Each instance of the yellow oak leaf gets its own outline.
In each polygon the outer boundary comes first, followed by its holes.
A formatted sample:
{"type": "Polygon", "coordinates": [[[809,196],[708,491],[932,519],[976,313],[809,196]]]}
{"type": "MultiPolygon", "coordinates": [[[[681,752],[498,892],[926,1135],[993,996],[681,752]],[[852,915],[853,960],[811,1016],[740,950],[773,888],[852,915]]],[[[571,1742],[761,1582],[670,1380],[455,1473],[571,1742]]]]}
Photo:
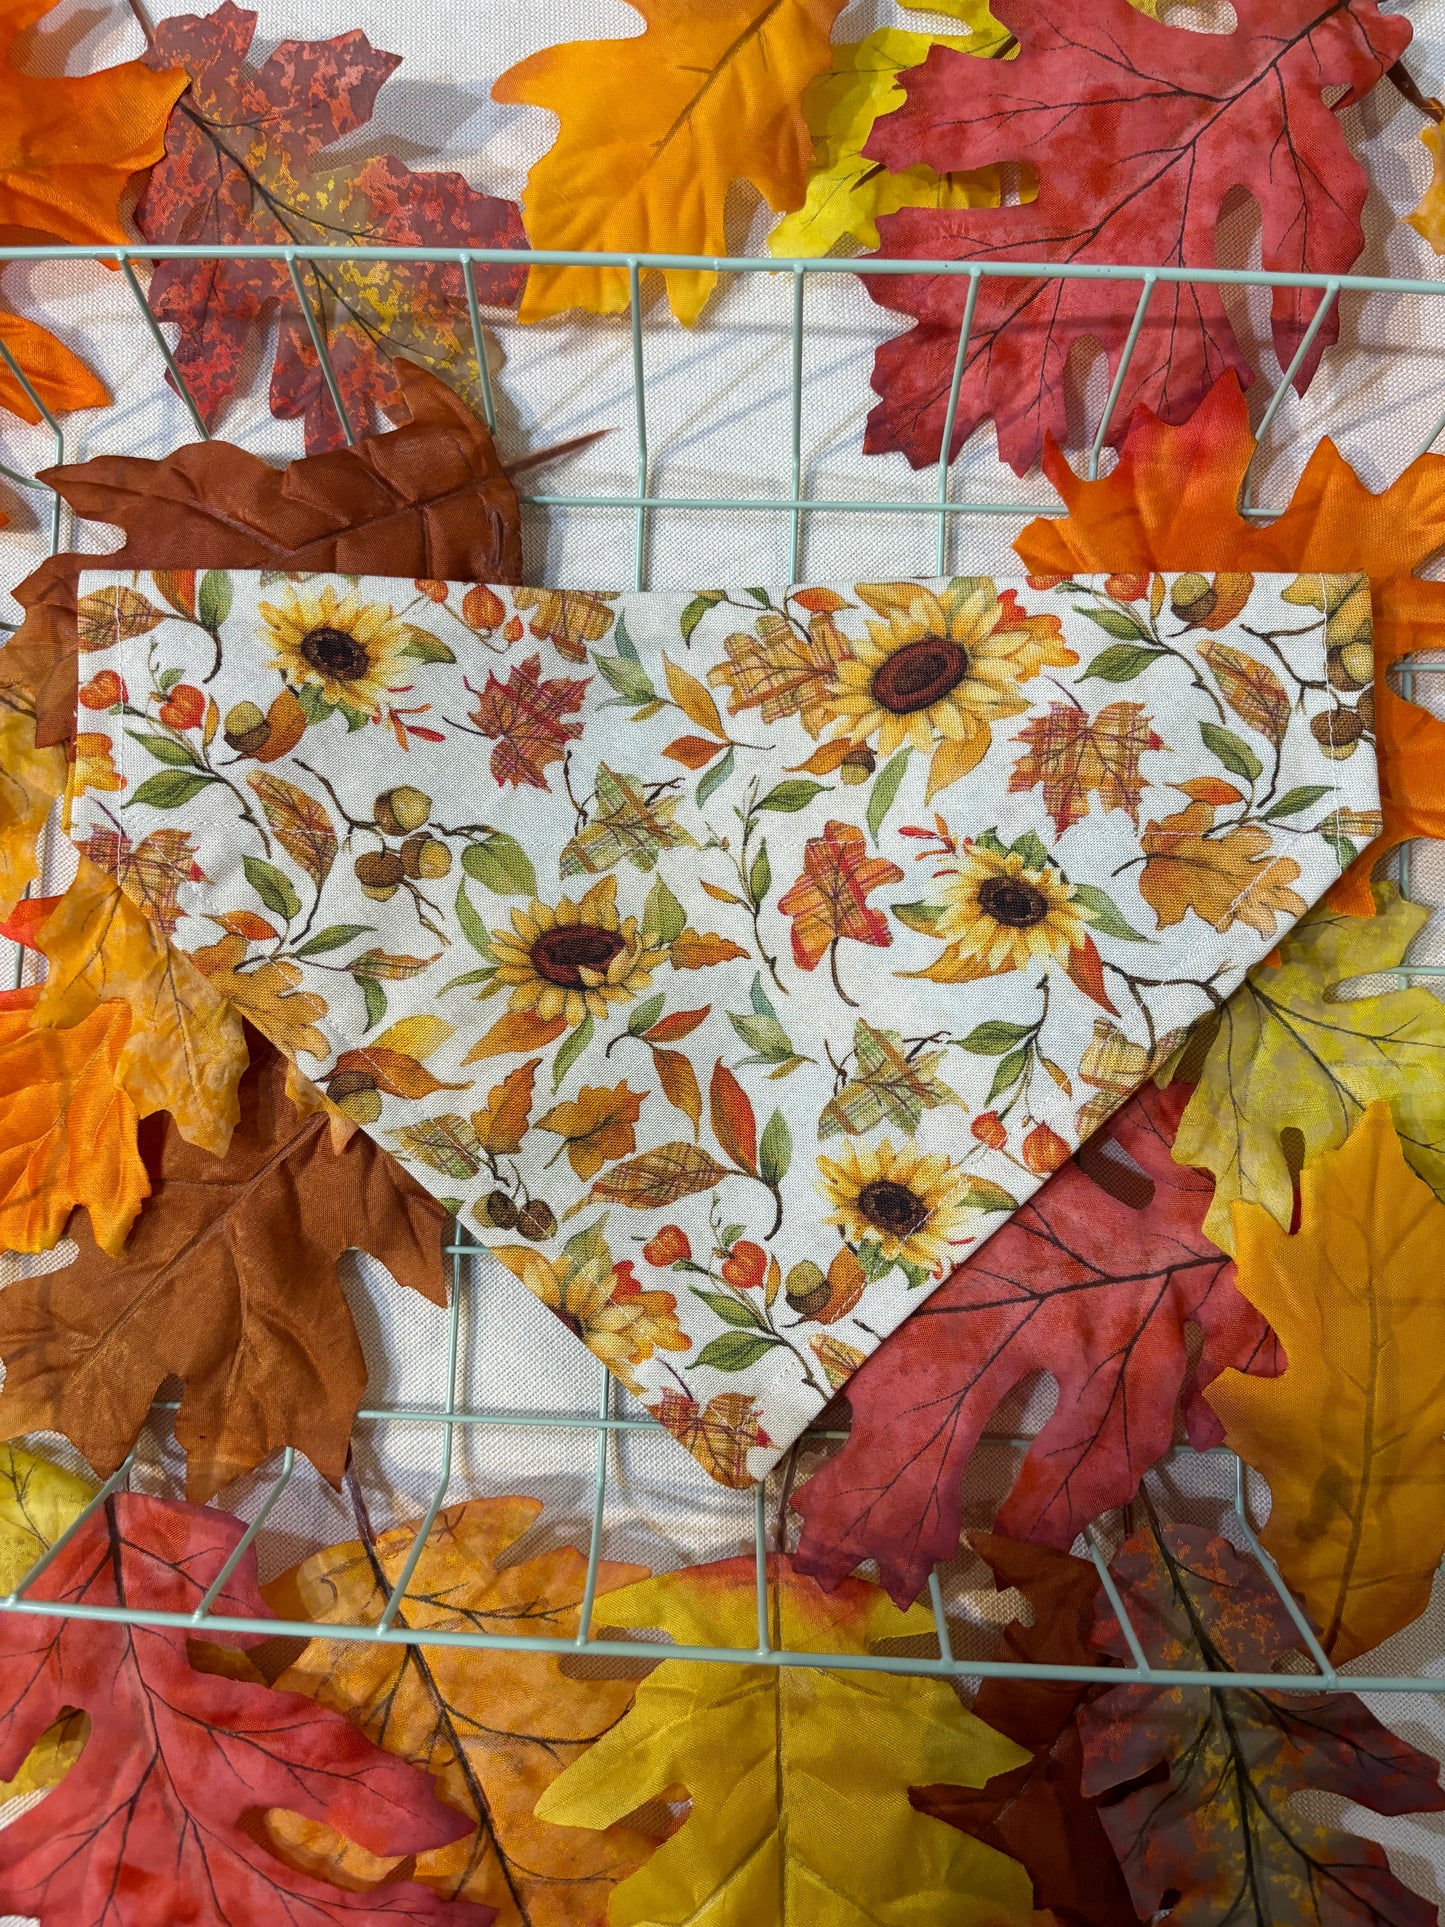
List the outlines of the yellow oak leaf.
{"type": "Polygon", "coordinates": [[[632,1154],[636,1147],[635,1127],[646,1093],[633,1093],[625,1081],[613,1088],[582,1086],[576,1099],[556,1104],[537,1120],[537,1128],[558,1135],[563,1141],[554,1157],[564,1150],[576,1176],[586,1181],[596,1175],[604,1163],[632,1154]]]}
{"type": "Polygon", "coordinates": [[[1388,1101],[1408,1161],[1436,1192],[1445,1191],[1445,1003],[1420,986],[1361,997],[1340,994],[1340,985],[1399,964],[1430,913],[1387,884],[1375,886],[1379,907],[1374,920],[1355,919],[1319,906],[1280,942],[1277,962],[1258,965],[1226,1004],[1174,1142],[1174,1160],[1213,1172],[1217,1189],[1202,1229],[1221,1249],[1234,1249],[1231,1207],[1238,1199],[1259,1204],[1285,1227],[1292,1216],[1293,1182],[1280,1133],[1298,1132],[1305,1160],[1339,1148],[1364,1110],[1376,1100],[1388,1101]]]}
{"type": "Polygon", "coordinates": [[[1300,866],[1293,858],[1274,851],[1269,827],[1255,822],[1241,823],[1212,835],[1217,805],[1195,797],[1180,811],[1147,823],[1139,841],[1146,858],[1138,882],[1139,893],[1154,909],[1158,929],[1178,925],[1190,911],[1220,933],[1240,921],[1272,939],[1280,915],[1292,921],[1304,913],[1307,902],[1288,886],[1300,876],[1300,866]]]}
{"type": "MultiPolygon", "coordinates": [[[[21,240],[43,235],[69,243],[124,242],[131,238],[120,216],[120,201],[134,174],[161,159],[170,108],[189,82],[184,72],[156,73],[136,59],[84,76],[45,76],[20,72],[12,62],[19,37],[50,11],[56,0],[4,0],[0,7],[0,229],[21,230],[21,240]]],[[[59,411],[102,405],[111,398],[104,386],[63,343],[34,323],[0,311],[0,336],[46,406],[59,411]]],[[[0,362],[0,404],[33,424],[40,416],[7,366],[0,362]]]]}
{"type": "MultiPolygon", "coordinates": [[[[666,1661],[638,1687],[632,1711],[541,1796],[537,1816],[562,1825],[605,1828],[647,1801],[685,1787],[692,1804],[687,1822],[611,1897],[609,1927],[680,1927],[705,1920],[719,1927],[779,1927],[794,1920],[815,1927],[857,1927],[861,1921],[904,1918],[890,1903],[906,1892],[914,1927],[1026,1927],[1035,1921],[1030,1878],[1015,1860],[912,1809],[908,1786],[940,1782],[976,1786],[1027,1761],[1027,1753],[963,1709],[944,1681],[871,1672],[666,1661]]],[[[755,1564],[751,1556],[671,1573],[614,1591],[598,1610],[601,1624],[664,1629],[680,1642],[745,1649],[756,1646],[755,1564]]],[[[768,1561],[774,1646],[830,1653],[865,1653],[879,1640],[930,1631],[931,1615],[916,1606],[900,1613],[877,1586],[851,1578],[828,1594],[777,1554],[768,1561]]]]}
{"type": "Polygon", "coordinates": [[[93,1481],[65,1470],[13,1443],[0,1443],[0,1596],[9,1595],[36,1561],[81,1512],[97,1490],[93,1481]]]}
{"type": "MultiPolygon", "coordinates": [[[[637,0],[647,30],[638,37],[569,43],[540,50],[504,73],[491,90],[495,101],[548,108],[561,119],[557,140],[531,171],[522,197],[524,224],[533,247],[726,254],[724,211],[730,185],[737,178],[749,179],[777,213],[803,204],[812,145],[800,103],[805,87],[830,64],[829,35],[842,0],[637,0]]],[[[630,277],[624,267],[537,267],[530,271],[520,310],[522,320],[535,320],[576,307],[606,314],[627,309],[630,277]]],[[[672,311],[684,323],[695,322],[717,279],[711,271],[670,270],[664,275],[672,311]]]]}
{"type": "Polygon", "coordinates": [[[1228,1445],[1268,1481],[1273,1503],[1261,1539],[1316,1623],[1325,1652],[1341,1664],[1378,1645],[1424,1612],[1445,1545],[1439,1494],[1445,1479],[1445,1299],[1439,1289],[1440,1254],[1445,1248],[1445,1207],[1409,1168],[1384,1101],[1369,1105],[1343,1146],[1303,1166],[1299,1231],[1290,1236],[1258,1205],[1234,1205],[1238,1287],[1275,1328],[1288,1364],[1277,1379],[1250,1378],[1230,1367],[1204,1393],[1224,1423],[1228,1445]]]}
{"type": "Polygon", "coordinates": [[[118,1080],[120,1062],[133,1019],[129,1005],[115,1000],[100,1003],[69,1029],[36,1028],[29,1008],[0,1009],[0,1249],[34,1253],[55,1247],[75,1207],[87,1207],[97,1245],[117,1257],[151,1185],[136,1141],[137,1109],[118,1080]]]}
{"type": "Polygon", "coordinates": [[[62,747],[39,749],[35,746],[35,719],[30,711],[0,703],[0,917],[7,916],[39,873],[37,843],[55,799],[63,792],[66,780],[66,758],[62,747]]]}
{"type": "Polygon", "coordinates": [[[250,1020],[289,1057],[302,1053],[321,1058],[328,1054],[328,1041],[312,1020],[326,1013],[327,1003],[319,993],[300,989],[304,971],[290,959],[264,960],[250,969],[242,969],[248,947],[247,939],[229,932],[216,943],[192,953],[192,960],[214,992],[250,1020]]]}
{"type": "Polygon", "coordinates": [[[540,1057],[534,1057],[515,1069],[489,1091],[484,1109],[471,1115],[471,1125],[482,1148],[492,1155],[507,1155],[519,1150],[528,1127],[536,1072],[542,1061],[540,1057]]]}
{"type": "Polygon", "coordinates": [[[82,857],[75,880],[37,933],[36,944],[48,960],[49,972],[33,1014],[37,1027],[67,1028],[84,1019],[106,998],[126,1003],[134,1020],[121,1052],[117,1075],[141,1117],[168,1110],[186,1141],[223,1155],[239,1115],[236,1087],[248,1061],[240,1019],[186,957],[170,947],[159,930],[109,876],[82,857]]]}
{"type": "MultiPolygon", "coordinates": [[[[473,1651],[444,1645],[375,1645],[317,1637],[276,1682],[278,1690],[302,1693],[343,1714],[388,1751],[417,1763],[436,1779],[441,1797],[480,1824],[477,1833],[417,1856],[412,1877],[446,1896],[497,1907],[496,1927],[573,1927],[604,1919],[611,1887],[646,1859],[656,1842],[634,1828],[614,1824],[598,1834],[548,1825],[534,1817],[538,1796],[627,1710],[634,1688],[628,1678],[568,1678],[560,1655],[473,1651]]],[[[578,1631],[587,1560],[570,1546],[497,1567],[499,1559],[533,1524],[543,1508],[535,1498],[497,1497],[452,1507],[438,1516],[413,1573],[397,1623],[419,1631],[479,1631],[568,1639],[578,1631]]],[[[382,1534],[371,1546],[354,1541],[315,1554],[266,1589],[270,1605],[288,1615],[369,1626],[379,1618],[415,1540],[415,1523],[382,1534]]],[[[268,1814],[268,1830],[291,1861],[349,1886],[376,1887],[398,1863],[377,1858],[317,1822],[280,1809],[268,1814]]],[[[646,1569],[603,1560],[597,1575],[601,1595],[642,1575],[646,1569]]]]}

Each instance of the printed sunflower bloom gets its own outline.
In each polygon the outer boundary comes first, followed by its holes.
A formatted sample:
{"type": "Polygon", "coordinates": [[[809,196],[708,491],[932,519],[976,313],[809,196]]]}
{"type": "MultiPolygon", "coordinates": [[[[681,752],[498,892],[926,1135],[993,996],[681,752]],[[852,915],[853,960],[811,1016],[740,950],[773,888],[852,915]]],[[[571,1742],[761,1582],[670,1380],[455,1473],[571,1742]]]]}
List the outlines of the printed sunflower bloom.
{"type": "Polygon", "coordinates": [[[943,1154],[915,1152],[885,1140],[873,1147],[846,1146],[839,1159],[818,1158],[819,1190],[832,1208],[824,1221],[837,1226],[848,1245],[875,1244],[885,1259],[939,1274],[951,1261],[950,1246],[959,1242],[966,1227],[966,1173],[943,1154]]]}
{"type": "Polygon", "coordinates": [[[270,665],[292,689],[317,688],[325,702],[377,720],[395,677],[400,673],[403,652],[409,642],[409,626],[396,617],[390,605],[366,601],[353,590],[340,599],[328,583],[314,596],[301,595],[288,586],[284,608],[264,601],[257,606],[266,628],[262,637],[275,651],[270,665]]]}
{"type": "Polygon", "coordinates": [[[589,1016],[603,1020],[614,1006],[630,1003],[650,987],[652,974],[667,953],[666,943],[654,933],[639,930],[637,918],[619,919],[615,901],[616,878],[602,878],[578,903],[564,896],[555,907],[536,900],[512,913],[512,929],[490,932],[500,982],[511,988],[510,1010],[535,1012],[544,1022],[560,1017],[572,1028],[589,1016]]]}
{"type": "Polygon", "coordinates": [[[859,593],[882,618],[868,623],[869,639],[852,644],[852,658],[839,666],[830,706],[840,734],[859,744],[875,739],[878,753],[886,757],[905,745],[933,758],[928,789],[930,796],[967,774],[988,751],[993,721],[1024,712],[1029,705],[1020,685],[1048,666],[1065,667],[1077,661],[1075,653],[1064,646],[1058,616],[1024,616],[1013,591],[998,592],[989,578],[959,578],[938,594],[914,584],[860,585],[859,593]]]}
{"type": "Polygon", "coordinates": [[[526,1247],[497,1247],[494,1254],[551,1310],[635,1396],[644,1390],[630,1368],[649,1359],[655,1350],[686,1351],[692,1346],[675,1318],[676,1297],[666,1291],[644,1291],[637,1287],[630,1262],[615,1266],[604,1239],[584,1237],[579,1251],[565,1251],[553,1261],[526,1247]]]}
{"type": "Polygon", "coordinates": [[[1068,959],[1087,942],[1087,928],[1070,884],[1052,864],[1031,869],[1018,852],[995,852],[972,842],[965,842],[959,863],[942,884],[942,912],[933,926],[933,934],[949,945],[942,960],[923,974],[936,980],[962,982],[1068,959]]]}

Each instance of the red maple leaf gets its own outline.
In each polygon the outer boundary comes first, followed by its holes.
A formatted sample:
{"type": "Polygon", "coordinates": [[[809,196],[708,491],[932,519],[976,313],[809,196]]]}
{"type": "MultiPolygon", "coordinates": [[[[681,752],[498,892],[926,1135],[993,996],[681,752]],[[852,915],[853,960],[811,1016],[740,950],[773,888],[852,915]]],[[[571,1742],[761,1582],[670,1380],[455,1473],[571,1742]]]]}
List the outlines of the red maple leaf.
{"type": "Polygon", "coordinates": [[[490,673],[471,719],[484,736],[499,739],[490,759],[491,776],[499,783],[525,784],[547,790],[544,768],[563,757],[568,743],[581,735],[581,722],[568,713],[578,710],[590,680],[540,680],[540,657],[535,655],[513,669],[505,683],[490,673]]]}
{"type": "Polygon", "coordinates": [[[995,1521],[999,1533],[1067,1549],[1084,1525],[1132,1497],[1144,1472],[1170,1449],[1178,1399],[1194,1446],[1218,1443],[1223,1432],[1200,1393],[1227,1366],[1271,1377],[1283,1366],[1268,1326],[1235,1286],[1233,1263],[1199,1231],[1214,1188],[1208,1176],[1175,1164],[1169,1152],[1191,1087],[1176,1084],[1163,1092],[1146,1086],[1111,1120],[1106,1133],[1141,1169],[1110,1161],[1099,1142],[1062,1169],[928,1299],[848,1384],[854,1424],[848,1442],[793,1501],[806,1520],[799,1558],[804,1570],[833,1583],[863,1559],[876,1558],[894,1598],[912,1600],[936,1561],[953,1555],[959,1539],[964,1473],[976,1443],[1002,1399],[1034,1371],[1050,1372],[1058,1382],[1058,1405],[1031,1447],[995,1521]],[[1192,1366],[1186,1352],[1186,1323],[1201,1327],[1204,1346],[1192,1366]]]}
{"type": "MultiPolygon", "coordinates": [[[[941,173],[1006,161],[1027,164],[1039,176],[1036,200],[998,209],[905,210],[880,222],[886,258],[1215,266],[1216,226],[1227,194],[1238,185],[1253,193],[1263,212],[1263,266],[1270,271],[1345,272],[1360,255],[1366,178],[1339,128],[1338,114],[1368,91],[1409,45],[1411,26],[1363,0],[1236,0],[1237,30],[1224,37],[1163,26],[1122,0],[1000,0],[994,12],[1021,43],[1015,61],[983,61],[940,48],[902,80],[907,104],[878,121],[865,152],[895,171],[925,161],[941,173]],[[1326,107],[1324,92],[1346,90],[1326,107]]],[[[1065,362],[1073,342],[1092,336],[1117,358],[1140,295],[1138,282],[986,278],[981,282],[950,452],[955,454],[984,417],[995,417],[1000,455],[1022,475],[1039,455],[1045,433],[1065,434],[1065,362]]],[[[875,301],[917,319],[916,329],[878,349],[872,383],[883,399],[868,419],[868,451],[902,450],[916,467],[938,459],[968,278],[888,276],[867,282],[875,301]]],[[[1118,438],[1140,402],[1172,424],[1186,420],[1225,369],[1252,377],[1217,289],[1200,285],[1157,285],[1112,421],[1118,438]]],[[[1293,356],[1321,298],[1317,290],[1277,289],[1273,301],[1273,344],[1282,368],[1293,356]]],[[[1337,310],[1326,319],[1295,379],[1302,393],[1337,329],[1337,310]]]]}
{"type": "Polygon", "coordinates": [[[835,988],[846,1003],[853,1004],[838,980],[836,945],[843,938],[878,947],[888,946],[893,938],[885,914],[867,904],[867,894],[880,887],[903,880],[904,872],[889,860],[867,856],[863,832],[849,823],[829,820],[821,836],[807,841],[802,874],[777,904],[780,911],[793,920],[792,945],[795,962],[809,972],[828,954],[835,988]]]}
{"type": "MultiPolygon", "coordinates": [[[[187,71],[192,82],[168,122],[165,156],[150,175],[135,218],[148,240],[226,245],[255,243],[526,246],[515,204],[478,193],[458,173],[413,173],[392,157],[332,159],[321,151],[369,121],[379,89],[401,61],[375,49],[357,29],[327,41],[284,41],[257,70],[245,64],[258,16],[225,0],[212,14],[176,16],[159,24],[145,59],[151,68],[187,71]]],[[[279,419],[305,418],[307,452],[341,447],[344,437],[285,262],[253,261],[160,262],[149,287],[156,316],[180,324],[176,360],[208,426],[213,426],[241,377],[248,338],[275,311],[280,320],[269,405],[279,419]]],[[[384,265],[343,261],[302,267],[308,298],[320,320],[344,404],[357,433],[369,427],[373,407],[400,422],[408,415],[390,359],[399,351],[451,378],[472,366],[474,352],[460,267],[433,263],[384,265]]],[[[481,266],[474,270],[478,298],[488,304],[513,306],[521,293],[522,269],[481,266]]]]}
{"type": "MultiPolygon", "coordinates": [[[[343,1890],[285,1864],[261,1845],[245,1823],[252,1812],[280,1806],[324,1822],[381,1856],[397,1856],[445,1845],[472,1831],[472,1820],[440,1802],[426,1773],[378,1748],[343,1717],[302,1696],[194,1668],[188,1656],[187,1628],[8,1614],[0,1618],[0,1779],[11,1779],[32,1746],[66,1706],[87,1712],[93,1725],[79,1760],[44,1800],[0,1831],[0,1910],[39,1917],[44,1927],[150,1927],[161,1921],[208,1927],[287,1922],[289,1927],[383,1927],[402,1921],[433,1927],[489,1927],[495,1909],[447,1900],[410,1880],[363,1893],[343,1890]]],[[[221,1511],[123,1493],[108,1500],[37,1580],[30,1598],[191,1614],[241,1539],[242,1522],[221,1511]]],[[[254,1552],[247,1551],[215,1602],[217,1613],[273,1618],[259,1591],[254,1552]]],[[[228,1644],[256,1644],[258,1635],[228,1636],[228,1644]]]]}

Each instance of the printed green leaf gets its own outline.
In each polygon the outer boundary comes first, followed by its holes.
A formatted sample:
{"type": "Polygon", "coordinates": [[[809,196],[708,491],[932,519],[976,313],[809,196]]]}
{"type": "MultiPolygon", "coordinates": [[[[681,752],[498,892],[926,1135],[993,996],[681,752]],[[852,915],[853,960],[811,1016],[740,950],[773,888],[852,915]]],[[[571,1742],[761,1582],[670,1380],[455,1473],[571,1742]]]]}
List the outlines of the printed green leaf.
{"type": "Polygon", "coordinates": [[[717,789],[729,781],[733,773],[735,762],[735,751],[731,747],[704,775],[697,786],[696,799],[697,807],[702,807],[717,789]]]}
{"type": "Polygon", "coordinates": [[[771,1335],[730,1332],[711,1340],[698,1354],[694,1362],[695,1366],[709,1366],[718,1371],[732,1373],[746,1370],[784,1341],[771,1335]]]}
{"type": "MultiPolygon", "coordinates": [[[[297,948],[293,954],[300,959],[324,954],[344,946],[373,927],[359,924],[339,924],[325,927],[297,948]]],[[[354,960],[350,968],[355,968],[358,960],[354,960]]]]}
{"type": "Polygon", "coordinates": [[[1226,769],[1250,783],[1255,781],[1263,774],[1263,764],[1244,741],[1231,731],[1216,723],[1200,722],[1199,731],[1206,746],[1226,769]]]}
{"type": "Polygon", "coordinates": [[[1080,673],[1079,680],[1095,678],[1114,683],[1126,683],[1134,680],[1154,663],[1163,659],[1167,652],[1152,647],[1130,644],[1121,644],[1105,649],[1092,659],[1087,669],[1080,673]]]}
{"type": "Polygon", "coordinates": [[[680,632],[683,640],[689,643],[696,628],[707,612],[723,599],[723,591],[701,591],[684,608],[679,619],[680,632]]]}
{"type": "Polygon", "coordinates": [[[1305,811],[1331,792],[1330,785],[1305,785],[1289,789],[1270,809],[1263,813],[1263,821],[1273,821],[1283,819],[1305,811]]]}
{"type": "Polygon", "coordinates": [[[1029,1053],[1025,1047],[1014,1051],[1002,1060],[996,1070],[988,1095],[987,1102],[991,1103],[1014,1084],[1023,1075],[1029,1053]]]}
{"type": "Polygon", "coordinates": [[[1133,618],[1120,610],[1099,610],[1079,606],[1075,612],[1084,616],[1107,634],[1121,641],[1146,641],[1149,633],[1133,618]]]}
{"type": "Polygon", "coordinates": [[[820,794],[828,792],[829,786],[808,779],[795,778],[782,781],[758,800],[757,810],[779,813],[795,813],[806,807],[820,794]]]}
{"type": "Polygon", "coordinates": [[[959,1047],[974,1054],[993,1056],[1003,1055],[1032,1033],[1032,1027],[999,1020],[988,1020],[978,1025],[964,1038],[958,1041],[959,1047]]]}
{"type": "Polygon", "coordinates": [[[299,898],[289,878],[274,865],[258,857],[246,856],[243,860],[243,869],[248,881],[269,910],[288,922],[300,914],[302,906],[299,898]]]}
{"type": "Polygon", "coordinates": [[[139,805],[166,810],[180,808],[189,802],[209,784],[218,780],[207,773],[175,770],[159,773],[141,782],[123,807],[139,805]]]}
{"type": "Polygon", "coordinates": [[[503,896],[536,896],[537,880],[532,862],[516,839],[502,831],[495,831],[481,842],[469,844],[462,854],[461,865],[467,875],[494,893],[503,896]]]}
{"type": "Polygon", "coordinates": [[[406,657],[426,663],[455,663],[456,653],[436,635],[415,625],[408,625],[409,640],[400,653],[406,657]]]}
{"type": "Polygon", "coordinates": [[[229,616],[234,598],[230,574],[221,570],[206,570],[198,586],[196,611],[199,622],[207,629],[213,632],[219,629],[229,616]]]}
{"type": "Polygon", "coordinates": [[[464,882],[459,881],[455,903],[456,916],[464,937],[475,951],[490,962],[496,962],[486,925],[468,898],[464,882]]]}
{"type": "Polygon", "coordinates": [[[694,1295],[711,1309],[724,1322],[734,1327],[744,1327],[755,1330],[766,1329],[761,1315],[747,1300],[733,1297],[725,1293],[706,1291],[694,1287],[694,1295]]]}
{"type": "Polygon", "coordinates": [[[866,821],[873,841],[876,847],[883,822],[895,799],[907,769],[910,752],[906,746],[897,752],[878,773],[874,779],[866,812],[866,821]]]}
{"type": "Polygon", "coordinates": [[[591,1042],[596,1027],[590,1012],[563,1042],[557,1053],[552,1070],[552,1090],[556,1092],[574,1063],[591,1042]]]}
{"type": "Polygon", "coordinates": [[[759,1173],[764,1183],[775,1187],[780,1184],[790,1168],[793,1148],[789,1128],[781,1110],[775,1110],[764,1129],[759,1144],[759,1173]]]}
{"type": "Polygon", "coordinates": [[[188,744],[162,734],[127,730],[126,735],[141,746],[158,761],[169,766],[193,769],[202,768],[198,753],[188,744]]]}
{"type": "Polygon", "coordinates": [[[644,905],[642,924],[644,931],[655,934],[668,944],[673,943],[686,927],[686,914],[682,906],[662,878],[658,877],[650,889],[644,905]]]}
{"type": "Polygon", "coordinates": [[[1122,941],[1143,942],[1155,941],[1136,930],[1126,921],[1115,902],[1104,890],[1090,884],[1075,884],[1074,899],[1083,909],[1091,927],[1106,935],[1122,941]]]}

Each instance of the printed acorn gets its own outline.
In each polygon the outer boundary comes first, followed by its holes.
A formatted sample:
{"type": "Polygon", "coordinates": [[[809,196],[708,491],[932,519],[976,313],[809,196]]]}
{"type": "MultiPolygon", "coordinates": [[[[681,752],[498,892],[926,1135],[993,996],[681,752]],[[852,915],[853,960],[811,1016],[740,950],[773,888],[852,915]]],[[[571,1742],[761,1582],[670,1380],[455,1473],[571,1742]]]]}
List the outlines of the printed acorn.
{"type": "Polygon", "coordinates": [[[431,800],[425,793],[410,785],[401,785],[377,795],[374,804],[374,817],[377,827],[387,835],[405,836],[421,829],[430,818],[431,800]]]}
{"type": "Polygon", "coordinates": [[[452,852],[441,840],[423,833],[410,835],[401,846],[400,855],[406,877],[413,879],[436,879],[447,876],[452,864],[452,852]]]}
{"type": "Polygon", "coordinates": [[[1370,641],[1364,640],[1328,647],[1326,658],[1328,679],[1332,687],[1348,692],[1364,688],[1372,682],[1374,671],[1373,647],[1370,641]]]}
{"type": "Polygon", "coordinates": [[[1217,592],[1206,576],[1195,571],[1179,575],[1173,584],[1170,599],[1172,612],[1181,620],[1191,624],[1202,624],[1212,614],[1217,602],[1217,592]]]}
{"type": "Polygon", "coordinates": [[[1335,760],[1343,760],[1354,754],[1359,740],[1365,732],[1365,727],[1357,711],[1344,708],[1321,711],[1310,722],[1310,732],[1325,755],[1335,760]]]}
{"type": "Polygon", "coordinates": [[[1373,688],[1369,688],[1360,696],[1356,711],[1363,730],[1368,734],[1373,735],[1375,727],[1375,700],[1373,688]]]}
{"type": "Polygon", "coordinates": [[[232,706],[225,717],[223,733],[227,744],[241,756],[253,756],[266,746],[270,735],[270,726],[265,715],[256,703],[246,700],[232,706]]]}
{"type": "Polygon", "coordinates": [[[406,874],[403,858],[390,850],[362,853],[354,859],[353,870],[365,896],[373,900],[383,902],[394,896],[406,874]]]}
{"type": "Polygon", "coordinates": [[[520,1213],[516,1203],[504,1189],[496,1188],[477,1207],[476,1216],[483,1227],[510,1230],[516,1228],[520,1213]]]}
{"type": "Polygon", "coordinates": [[[326,1083],[326,1095],[334,1105],[357,1124],[368,1125],[375,1122],[381,1115],[382,1100],[374,1078],[369,1072],[358,1070],[336,1071],[326,1083]]]}
{"type": "Polygon", "coordinates": [[[828,1280],[822,1268],[812,1261],[804,1260],[794,1265],[786,1275],[784,1286],[785,1297],[790,1307],[802,1318],[813,1318],[826,1304],[830,1295],[828,1280]]]}
{"type": "Polygon", "coordinates": [[[537,1242],[550,1238],[558,1227],[554,1211],[544,1200],[534,1198],[522,1207],[517,1215],[516,1228],[522,1236],[530,1241],[537,1242]]]}
{"type": "Polygon", "coordinates": [[[877,760],[875,754],[866,744],[854,744],[848,749],[839,766],[839,776],[844,785],[855,786],[866,781],[875,771],[877,760]]]}

